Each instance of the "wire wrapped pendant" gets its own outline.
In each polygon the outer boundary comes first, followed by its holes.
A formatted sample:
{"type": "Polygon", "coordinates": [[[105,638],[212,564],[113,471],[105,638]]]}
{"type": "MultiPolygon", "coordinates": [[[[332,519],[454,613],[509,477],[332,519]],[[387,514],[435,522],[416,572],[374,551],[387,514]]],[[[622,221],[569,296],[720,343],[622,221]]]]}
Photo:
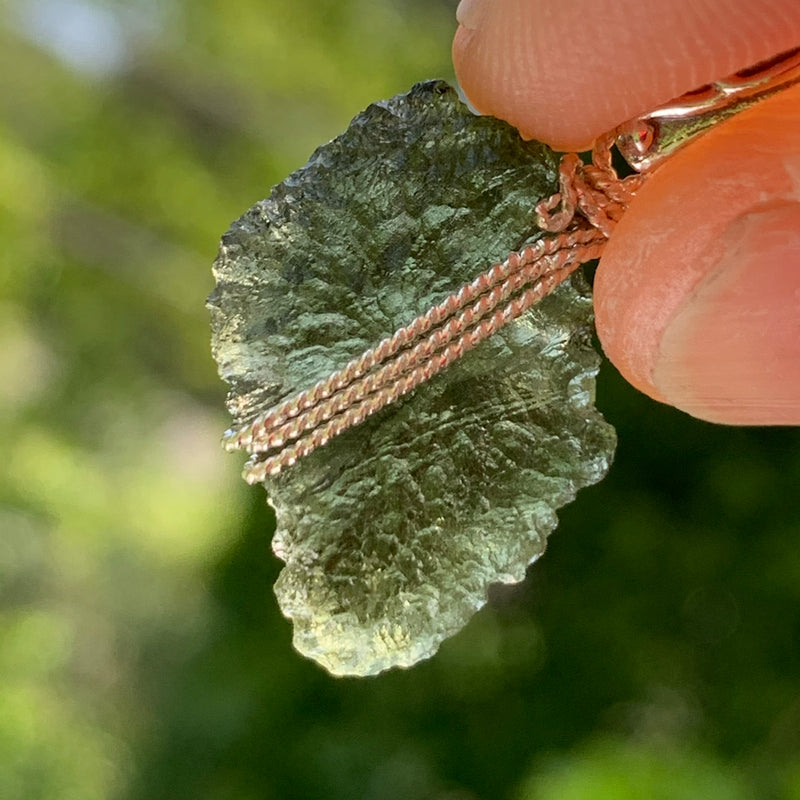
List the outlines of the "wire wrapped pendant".
{"type": "Polygon", "coordinates": [[[226,448],[250,453],[244,477],[266,487],[278,519],[273,549],[287,564],[275,587],[282,610],[295,623],[294,646],[336,674],[368,675],[428,657],[484,603],[491,583],[520,581],[556,524],[555,510],[607,473],[616,435],[594,407],[594,380],[600,360],[591,346],[591,292],[575,268],[601,254],[605,242],[653,168],[715,124],[800,80],[800,51],[795,50],[692,93],[620,127],[597,142],[590,165],[569,153],[561,159],[540,143],[522,141],[505,122],[472,116],[446,84],[431,81],[361,113],[342,136],[317,150],[308,163],[237,221],[223,239],[215,266],[217,287],[211,297],[214,355],[231,389],[228,404],[235,422],[224,438],[226,448]],[[613,143],[641,173],[620,180],[611,164],[613,143]]]}
{"type": "Polygon", "coordinates": [[[603,236],[587,228],[562,249],[536,229],[536,205],[558,188],[558,156],[538,142],[523,142],[508,124],[474,116],[443,83],[432,82],[364,111],[341,137],[316,151],[310,162],[236,222],[224,238],[215,267],[217,287],[211,298],[215,356],[230,387],[229,404],[235,422],[227,441],[252,452],[247,474],[265,486],[278,519],[273,548],[287,563],[275,587],[282,610],[294,623],[296,647],[336,674],[371,674],[428,657],[484,603],[491,583],[520,581],[556,524],[555,510],[607,472],[616,436],[594,406],[594,378],[601,360],[592,347],[591,292],[581,276],[563,274],[598,252],[603,236]],[[398,358],[424,368],[472,330],[482,338],[417,387],[278,471],[271,468],[269,458],[295,458],[291,446],[410,373],[394,368],[398,358]],[[541,303],[530,303],[560,283],[541,303]]]}

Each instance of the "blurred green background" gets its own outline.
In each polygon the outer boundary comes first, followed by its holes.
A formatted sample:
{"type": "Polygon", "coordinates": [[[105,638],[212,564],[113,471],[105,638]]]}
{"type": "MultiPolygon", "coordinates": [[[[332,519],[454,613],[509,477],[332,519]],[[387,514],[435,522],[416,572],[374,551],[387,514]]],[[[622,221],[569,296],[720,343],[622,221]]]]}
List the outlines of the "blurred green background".
{"type": "Polygon", "coordinates": [[[238,480],[242,458],[221,451],[225,393],[210,356],[206,298],[218,238],[234,220],[367,104],[430,77],[453,78],[448,49],[455,26],[452,0],[0,0],[0,568],[0,797],[4,800],[127,798],[401,800],[597,800],[637,798],[800,798],[800,431],[713,427],[651,402],[623,383],[609,365],[601,372],[597,403],[619,430],[619,455],[609,477],[562,511],[560,528],[523,586],[497,588],[489,605],[433,659],[415,668],[365,680],[336,680],[296,655],[270,589],[280,567],[269,546],[273,522],[262,491],[238,480]]]}

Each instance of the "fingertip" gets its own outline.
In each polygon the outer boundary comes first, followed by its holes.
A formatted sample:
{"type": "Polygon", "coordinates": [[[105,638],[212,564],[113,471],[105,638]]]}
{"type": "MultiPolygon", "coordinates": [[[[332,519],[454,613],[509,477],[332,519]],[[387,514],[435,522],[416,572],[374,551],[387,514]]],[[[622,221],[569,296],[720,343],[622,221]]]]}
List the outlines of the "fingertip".
{"type": "Polygon", "coordinates": [[[585,150],[592,144],[592,114],[585,120],[586,109],[577,107],[569,86],[581,63],[592,72],[592,62],[602,58],[594,51],[562,46],[571,23],[567,17],[538,0],[464,0],[458,10],[459,27],[453,40],[452,57],[459,83],[473,106],[482,112],[504,119],[519,129],[524,139],[536,138],[562,150],[585,150]],[[561,44],[556,55],[552,42],[561,44]]]}
{"type": "Polygon", "coordinates": [[[459,8],[460,25],[453,43],[453,60],[460,85],[476,109],[506,120],[517,127],[525,138],[537,138],[560,150],[586,150],[598,135],[685,92],[797,45],[800,40],[800,4],[795,0],[673,0],[666,4],[652,0],[594,0],[591,4],[574,0],[466,0],[459,8]]]}
{"type": "Polygon", "coordinates": [[[598,270],[594,288],[598,330],[605,352],[630,382],[648,394],[703,419],[730,424],[800,424],[800,87],[796,87],[725,123],[674,157],[651,177],[614,233],[598,270]]]}
{"type": "Polygon", "coordinates": [[[719,260],[672,317],[661,341],[660,354],[653,373],[653,382],[668,401],[693,415],[713,421],[738,424],[800,424],[800,202],[777,201],[771,205],[749,211],[733,221],[726,232],[724,247],[719,260]]]}

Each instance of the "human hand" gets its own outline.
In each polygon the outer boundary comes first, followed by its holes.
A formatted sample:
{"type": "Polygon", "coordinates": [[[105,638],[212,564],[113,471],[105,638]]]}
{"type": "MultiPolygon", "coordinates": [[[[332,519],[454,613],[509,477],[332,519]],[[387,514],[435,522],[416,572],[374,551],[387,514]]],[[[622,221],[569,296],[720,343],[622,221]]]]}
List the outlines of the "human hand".
{"type": "MultiPolygon", "coordinates": [[[[594,289],[597,332],[607,356],[630,382],[645,393],[703,419],[730,424],[800,424],[800,86],[795,86],[717,126],[661,165],[639,193],[610,238],[596,275],[594,289]]],[[[536,138],[564,151],[588,149],[597,136],[692,89],[800,45],[800,2],[793,0],[561,0],[461,0],[453,52],[456,73],[469,100],[481,111],[508,120],[527,138],[536,138]]]]}

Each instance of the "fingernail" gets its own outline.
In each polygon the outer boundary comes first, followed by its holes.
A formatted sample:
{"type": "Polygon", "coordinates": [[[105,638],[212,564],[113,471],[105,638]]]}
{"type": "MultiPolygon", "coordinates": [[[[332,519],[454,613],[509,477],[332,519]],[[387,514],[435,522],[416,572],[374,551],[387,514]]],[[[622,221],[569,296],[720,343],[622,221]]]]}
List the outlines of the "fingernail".
{"type": "Polygon", "coordinates": [[[760,209],[751,210],[730,223],[718,260],[674,314],[665,330],[654,369],[653,382],[666,401],[697,417],[727,424],[800,424],[800,202],[776,201],[760,209]]]}
{"type": "Polygon", "coordinates": [[[480,20],[483,15],[483,10],[485,3],[481,0],[461,0],[456,10],[456,17],[459,24],[465,27],[473,30],[478,28],[480,24],[480,20]]]}

